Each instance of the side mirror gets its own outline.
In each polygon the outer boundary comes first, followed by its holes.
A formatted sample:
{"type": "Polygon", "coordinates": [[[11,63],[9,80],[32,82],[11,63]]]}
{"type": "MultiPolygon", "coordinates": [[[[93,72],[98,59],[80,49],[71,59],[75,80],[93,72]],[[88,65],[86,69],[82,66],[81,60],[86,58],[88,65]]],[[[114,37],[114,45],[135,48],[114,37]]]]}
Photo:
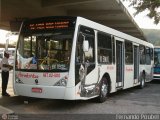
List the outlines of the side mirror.
{"type": "Polygon", "coordinates": [[[84,52],[88,52],[89,50],[89,42],[86,40],[84,40],[83,43],[83,50],[84,52]]]}

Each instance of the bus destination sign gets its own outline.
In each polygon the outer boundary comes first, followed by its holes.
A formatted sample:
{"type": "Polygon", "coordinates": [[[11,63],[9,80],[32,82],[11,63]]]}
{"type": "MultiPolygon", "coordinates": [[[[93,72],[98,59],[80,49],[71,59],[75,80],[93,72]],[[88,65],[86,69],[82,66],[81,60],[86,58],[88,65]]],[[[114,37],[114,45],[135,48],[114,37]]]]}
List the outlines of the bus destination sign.
{"type": "Polygon", "coordinates": [[[50,29],[64,29],[69,27],[69,21],[60,21],[58,22],[47,22],[37,23],[29,24],[30,31],[31,30],[37,30],[50,29]]]}

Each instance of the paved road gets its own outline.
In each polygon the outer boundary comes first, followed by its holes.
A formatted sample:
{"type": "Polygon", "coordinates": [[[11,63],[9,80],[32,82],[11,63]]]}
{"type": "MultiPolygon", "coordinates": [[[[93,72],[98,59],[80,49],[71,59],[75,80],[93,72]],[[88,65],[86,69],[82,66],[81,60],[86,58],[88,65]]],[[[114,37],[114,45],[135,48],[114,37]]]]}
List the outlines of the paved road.
{"type": "MultiPolygon", "coordinates": [[[[159,118],[160,116],[160,80],[159,82],[155,82],[147,83],[146,87],[143,89],[133,88],[117,92],[118,93],[111,94],[109,98],[106,102],[102,103],[98,103],[93,99],[94,100],[82,101],[71,101],[61,100],[41,99],[30,98],[24,97],[14,96],[13,94],[11,81],[10,80],[9,89],[9,93],[13,96],[9,98],[5,97],[2,97],[0,101],[0,105],[14,111],[15,113],[19,115],[19,117],[29,118],[32,116],[24,116],[27,114],[37,115],[37,114],[42,117],[47,117],[48,113],[50,115],[55,117],[57,114],[68,115],[72,114],[77,115],[76,118],[79,115],[83,115],[81,116],[86,117],[86,114],[92,114],[90,115],[96,114],[100,114],[95,117],[98,119],[103,115],[108,114],[113,114],[115,118],[116,114],[147,114],[149,114],[147,113],[154,114],[159,114],[159,118]]],[[[91,118],[94,116],[90,116],[91,118]]],[[[110,117],[113,118],[113,116],[110,117]]]]}

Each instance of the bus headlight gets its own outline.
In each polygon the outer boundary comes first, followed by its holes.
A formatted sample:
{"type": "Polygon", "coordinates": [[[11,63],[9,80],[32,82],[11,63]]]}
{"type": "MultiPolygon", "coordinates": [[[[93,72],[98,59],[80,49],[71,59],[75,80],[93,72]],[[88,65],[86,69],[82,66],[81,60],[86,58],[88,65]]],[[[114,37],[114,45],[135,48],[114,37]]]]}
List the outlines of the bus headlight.
{"type": "Polygon", "coordinates": [[[20,83],[23,84],[23,83],[20,79],[16,77],[15,80],[16,83],[20,83]]]}
{"type": "Polygon", "coordinates": [[[59,80],[59,81],[54,84],[54,86],[66,86],[67,85],[67,81],[68,79],[69,78],[65,77],[59,80]]]}

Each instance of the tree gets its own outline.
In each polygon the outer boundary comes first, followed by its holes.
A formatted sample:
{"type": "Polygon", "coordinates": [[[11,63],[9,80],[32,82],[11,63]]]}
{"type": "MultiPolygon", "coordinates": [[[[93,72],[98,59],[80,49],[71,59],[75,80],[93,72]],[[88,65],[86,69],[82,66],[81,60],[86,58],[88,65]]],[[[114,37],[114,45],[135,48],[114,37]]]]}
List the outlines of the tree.
{"type": "Polygon", "coordinates": [[[132,6],[137,10],[135,14],[135,15],[140,14],[138,13],[142,12],[147,9],[148,11],[149,9],[149,14],[148,12],[147,16],[154,19],[154,23],[157,24],[160,22],[160,8],[158,12],[158,8],[160,7],[160,0],[122,0],[125,1],[130,1],[130,5],[128,6],[132,6]]]}

